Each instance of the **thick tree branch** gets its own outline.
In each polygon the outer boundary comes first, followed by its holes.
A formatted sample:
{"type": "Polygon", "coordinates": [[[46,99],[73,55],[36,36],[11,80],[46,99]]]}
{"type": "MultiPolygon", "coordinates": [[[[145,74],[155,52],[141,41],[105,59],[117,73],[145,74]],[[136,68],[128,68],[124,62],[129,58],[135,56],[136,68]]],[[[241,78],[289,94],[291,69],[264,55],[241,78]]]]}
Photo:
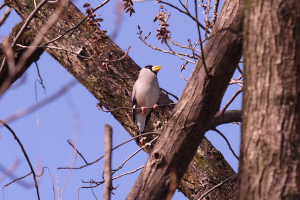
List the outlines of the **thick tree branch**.
{"type": "Polygon", "coordinates": [[[237,122],[241,122],[241,118],[242,112],[241,110],[227,110],[229,111],[225,111],[222,115],[219,111],[214,117],[214,118],[209,127],[210,130],[212,130],[216,127],[223,124],[237,122]]]}

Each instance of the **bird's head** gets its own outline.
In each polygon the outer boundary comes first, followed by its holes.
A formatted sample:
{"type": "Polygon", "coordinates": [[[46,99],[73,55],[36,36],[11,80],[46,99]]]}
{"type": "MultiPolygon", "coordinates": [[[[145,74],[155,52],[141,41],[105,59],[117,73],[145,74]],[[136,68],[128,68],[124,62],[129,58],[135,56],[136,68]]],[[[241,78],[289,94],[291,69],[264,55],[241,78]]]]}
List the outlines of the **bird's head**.
{"type": "Polygon", "coordinates": [[[157,74],[158,72],[161,68],[161,66],[156,66],[149,65],[145,66],[145,68],[151,70],[153,73],[157,74]]]}

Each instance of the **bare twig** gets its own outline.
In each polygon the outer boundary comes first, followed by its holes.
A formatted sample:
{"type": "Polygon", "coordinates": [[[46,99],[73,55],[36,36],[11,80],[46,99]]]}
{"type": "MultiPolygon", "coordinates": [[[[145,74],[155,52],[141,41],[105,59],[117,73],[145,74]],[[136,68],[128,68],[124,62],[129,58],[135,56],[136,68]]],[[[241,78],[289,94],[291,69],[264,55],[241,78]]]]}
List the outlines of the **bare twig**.
{"type": "Polygon", "coordinates": [[[47,4],[47,0],[42,0],[31,13],[27,18],[21,28],[17,35],[14,39],[11,45],[11,46],[13,49],[15,45],[18,40],[24,31],[25,29],[28,25],[34,16],[40,9],[46,2],[47,4]]]}
{"type": "Polygon", "coordinates": [[[179,98],[175,95],[169,92],[162,88],[160,88],[161,90],[167,94],[172,96],[177,100],[179,100],[179,98]]]}
{"type": "Polygon", "coordinates": [[[229,147],[229,148],[233,154],[237,159],[238,161],[239,159],[239,158],[235,153],[231,147],[230,143],[229,142],[225,136],[225,135],[222,134],[219,130],[215,128],[216,129],[211,129],[215,131],[223,137],[227,143],[229,147]]]}
{"type": "MultiPolygon", "coordinates": [[[[200,42],[201,54],[202,61],[205,69],[205,71],[208,77],[210,77],[209,73],[208,72],[207,66],[206,65],[204,56],[203,47],[202,43],[200,30],[197,22],[197,27],[199,39],[200,42]]],[[[198,13],[197,4],[197,0],[194,0],[195,4],[195,11],[196,19],[198,22],[198,13]]]]}
{"type": "MultiPolygon", "coordinates": [[[[170,38],[167,39],[173,44],[182,48],[191,49],[189,50],[194,50],[200,53],[201,51],[197,49],[190,47],[182,45],[174,41],[170,38]]],[[[198,57],[198,56],[196,53],[195,55],[198,57]]]]}
{"type": "Polygon", "coordinates": [[[233,179],[238,175],[236,174],[233,175],[226,179],[222,181],[217,185],[212,188],[202,195],[198,200],[201,200],[207,195],[215,189],[217,188],[226,182],[233,179]]]}
{"type": "Polygon", "coordinates": [[[230,81],[229,85],[234,84],[236,84],[240,86],[243,86],[243,81],[241,80],[230,79],[232,80],[230,81]]]}
{"type": "Polygon", "coordinates": [[[7,7],[5,12],[1,18],[0,19],[0,27],[1,27],[8,17],[9,16],[12,9],[11,7],[7,7]]]}
{"type": "Polygon", "coordinates": [[[207,32],[209,27],[210,28],[209,14],[210,10],[210,4],[211,0],[208,0],[207,3],[206,17],[205,24],[206,24],[205,27],[205,37],[207,37],[207,32]]]}
{"type": "Polygon", "coordinates": [[[192,55],[180,53],[177,53],[173,51],[167,51],[157,47],[155,47],[149,44],[144,40],[147,39],[150,34],[150,32],[143,40],[141,33],[142,35],[142,31],[140,30],[140,26],[138,26],[139,32],[139,37],[142,42],[149,47],[155,50],[158,50],[164,53],[168,53],[179,57],[180,58],[184,60],[195,64],[195,62],[187,59],[182,56],[185,56],[190,58],[194,58],[194,56],[192,55]]]}
{"type": "MultiPolygon", "coordinates": [[[[122,169],[126,162],[130,159],[140,151],[144,149],[146,146],[150,146],[152,142],[156,140],[159,136],[156,137],[152,140],[149,142],[145,144],[139,149],[129,156],[117,169],[113,170],[112,169],[112,174],[113,174],[119,170],[122,169]]],[[[140,134],[139,136],[141,136],[140,134]]]]}
{"type": "Polygon", "coordinates": [[[104,200],[110,200],[111,198],[112,179],[111,175],[111,164],[112,156],[111,158],[112,150],[112,127],[107,124],[105,124],[104,131],[104,138],[105,150],[104,169],[105,179],[104,196],[104,200]]]}
{"type": "MultiPolygon", "coordinates": [[[[136,138],[147,135],[160,135],[160,133],[156,132],[147,132],[149,133],[144,133],[140,135],[133,137],[130,139],[120,144],[112,149],[113,150],[114,150],[123,145],[131,141],[136,139],[136,138]]],[[[90,163],[88,163],[85,165],[78,167],[75,168],[75,167],[72,169],[81,169],[91,165],[101,160],[104,156],[103,154],[102,156],[101,156],[97,159],[94,161],[90,163]]],[[[60,167],[57,169],[70,169],[70,167],[60,167]]],[[[76,152],[79,153],[79,151],[76,152]]],[[[83,159],[83,156],[82,157],[83,159]]]]}
{"type": "Polygon", "coordinates": [[[35,62],[37,69],[38,75],[40,79],[40,80],[37,79],[35,83],[35,91],[36,105],[37,121],[37,127],[39,127],[39,117],[38,106],[37,91],[36,83],[39,82],[42,86],[45,92],[46,92],[45,87],[43,84],[43,81],[41,77],[37,63],[38,62],[35,62]]]}
{"type": "MultiPolygon", "coordinates": [[[[3,186],[3,190],[2,188],[3,194],[3,199],[5,200],[4,193],[4,188],[8,186],[17,181],[21,180],[25,178],[31,174],[33,173],[31,172],[30,172],[24,176],[17,178],[3,186]]],[[[44,169],[47,168],[48,171],[52,181],[52,184],[54,196],[54,200],[55,200],[55,194],[54,185],[53,178],[50,171],[48,167],[43,167],[42,169],[42,173],[40,175],[36,175],[37,177],[41,177],[44,173],[44,169]]],[[[23,184],[20,184],[23,186],[28,188],[28,186],[23,184]]]]}
{"type": "MultiPolygon", "coordinates": [[[[20,159],[15,159],[14,161],[8,169],[5,169],[5,171],[3,170],[1,175],[0,178],[0,183],[5,179],[11,175],[16,169],[19,165],[20,163],[20,159]]],[[[2,167],[1,165],[0,167],[2,167]]]]}
{"type": "MultiPolygon", "coordinates": [[[[151,145],[152,142],[156,140],[159,136],[156,137],[152,140],[144,145],[138,150],[129,156],[116,170],[112,170],[112,174],[114,174],[114,173],[122,168],[126,162],[140,151],[147,146],[151,145]]],[[[96,181],[89,182],[83,181],[83,183],[92,183],[96,184],[96,186],[92,186],[93,188],[98,186],[104,183],[106,181],[104,180],[100,182],[94,182],[96,181]]],[[[126,173],[116,177],[111,180],[113,180],[122,176],[127,175],[125,174],[130,174],[144,167],[141,167],[133,171],[129,172],[126,173]]],[[[91,188],[89,187],[80,187],[83,188],[91,188]]]]}
{"type": "MultiPolygon", "coordinates": [[[[242,74],[240,75],[243,75],[243,71],[241,69],[239,65],[237,67],[238,71],[242,74]]],[[[243,62],[243,61],[242,60],[242,62],[243,62]]]]}
{"type": "MultiPolygon", "coordinates": [[[[87,20],[86,19],[91,15],[88,15],[77,24],[71,28],[65,31],[66,32],[61,35],[48,42],[43,45],[44,46],[48,45],[48,44],[52,43],[57,40],[63,37],[68,33],[72,31],[78,27],[83,23],[87,20]]],[[[102,7],[110,1],[111,0],[105,0],[104,2],[95,8],[93,9],[93,13],[97,10],[102,7]]]]}
{"type": "MultiPolygon", "coordinates": [[[[59,195],[59,190],[58,192],[58,196],[59,196],[61,197],[58,199],[62,199],[62,196],[67,183],[72,171],[72,170],[74,167],[76,163],[77,159],[77,152],[75,147],[75,159],[73,164],[70,170],[67,178],[63,187],[61,194],[59,195]]],[[[73,141],[69,141],[67,142],[71,142],[73,141]]],[[[58,183],[58,187],[59,189],[59,185],[58,183]]],[[[57,170],[58,172],[58,169],[57,170]]]]}
{"type": "MultiPolygon", "coordinates": [[[[97,187],[105,182],[106,181],[97,182],[93,181],[87,182],[83,181],[83,183],[97,184],[93,186],[87,186],[89,187],[85,186],[78,188],[80,189],[93,188],[97,187]]],[[[127,172],[113,178],[111,179],[114,180],[123,176],[134,173],[143,168],[145,166],[142,166],[138,168],[129,172],[127,172]]]]}
{"type": "Polygon", "coordinates": [[[217,17],[217,13],[219,4],[219,0],[215,0],[215,2],[213,10],[213,19],[212,24],[214,25],[216,21],[217,17]]]}
{"type": "Polygon", "coordinates": [[[220,112],[220,114],[223,114],[224,112],[231,103],[232,103],[239,93],[241,93],[243,88],[240,88],[231,98],[225,105],[220,112]]]}
{"type": "MultiPolygon", "coordinates": [[[[123,107],[121,107],[109,110],[103,110],[102,105],[99,103],[95,105],[101,110],[101,111],[106,112],[106,113],[115,111],[124,109],[131,110],[136,110],[140,111],[143,109],[139,108],[123,107]]],[[[175,105],[177,103],[170,103],[168,104],[164,104],[158,105],[158,107],[167,106],[175,105]]],[[[152,109],[155,107],[153,106],[149,107],[144,107],[147,109],[152,109]]]]}
{"type": "Polygon", "coordinates": [[[4,2],[4,3],[0,5],[0,11],[5,5],[6,7],[6,2],[4,2]]]}
{"type": "Polygon", "coordinates": [[[77,153],[84,161],[87,165],[88,163],[84,157],[83,156],[74,145],[69,139],[67,142],[71,147],[72,145],[72,147],[77,153]]]}
{"type": "Polygon", "coordinates": [[[111,179],[114,180],[121,177],[126,175],[131,174],[143,168],[145,166],[142,166],[132,171],[124,173],[120,175],[113,178],[111,179]]]}
{"type": "Polygon", "coordinates": [[[40,198],[38,186],[36,178],[36,175],[33,168],[28,156],[22,144],[15,133],[14,132],[6,123],[1,120],[0,119],[0,123],[1,123],[13,134],[14,138],[17,142],[21,148],[24,155],[28,163],[31,170],[32,175],[33,173],[33,177],[35,184],[36,190],[38,198],[40,200],[40,198]]]}
{"type": "MultiPolygon", "coordinates": [[[[59,97],[60,97],[69,90],[77,83],[78,83],[75,79],[64,86],[58,91],[54,94],[48,97],[47,99],[43,100],[39,103],[38,102],[38,107],[40,108],[55,100],[59,97]]],[[[25,116],[35,111],[36,107],[37,106],[33,105],[28,108],[23,110],[18,111],[15,113],[5,118],[4,119],[3,121],[7,123],[9,123],[20,118],[25,116]]]]}
{"type": "Polygon", "coordinates": [[[47,49],[45,48],[52,49],[61,50],[75,55],[79,57],[84,59],[97,61],[100,62],[114,62],[119,61],[125,58],[128,54],[131,47],[132,46],[129,46],[125,53],[122,57],[116,59],[110,60],[107,59],[103,60],[96,58],[80,55],[80,53],[64,48],[53,46],[49,46],[41,45],[36,47],[32,46],[25,46],[20,44],[16,44],[16,46],[21,47],[21,48],[17,50],[24,49],[38,48],[47,49]]]}
{"type": "Polygon", "coordinates": [[[159,0],[156,2],[160,3],[165,4],[177,10],[182,13],[186,14],[188,16],[197,23],[197,26],[200,26],[204,31],[205,29],[205,28],[196,18],[192,16],[185,6],[183,6],[186,10],[186,12],[177,7],[170,3],[159,0]]]}
{"type": "Polygon", "coordinates": [[[183,80],[188,81],[188,79],[184,78],[180,73],[180,76],[183,80]]]}
{"type": "Polygon", "coordinates": [[[44,90],[46,94],[46,89],[43,83],[43,80],[40,74],[39,68],[37,62],[35,61],[36,66],[37,70],[38,76],[40,80],[37,81],[42,85],[43,90],[44,88],[44,90]]]}

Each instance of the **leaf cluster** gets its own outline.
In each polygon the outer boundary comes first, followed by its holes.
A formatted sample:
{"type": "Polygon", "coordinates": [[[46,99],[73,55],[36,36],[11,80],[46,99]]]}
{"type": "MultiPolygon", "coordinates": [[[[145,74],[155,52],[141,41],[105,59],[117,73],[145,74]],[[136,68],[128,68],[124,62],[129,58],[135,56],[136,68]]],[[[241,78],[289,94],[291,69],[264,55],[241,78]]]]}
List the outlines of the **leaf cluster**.
{"type": "Polygon", "coordinates": [[[123,4],[124,8],[125,11],[126,9],[126,13],[129,12],[131,17],[133,12],[134,14],[135,12],[135,10],[133,8],[134,4],[133,4],[132,0],[121,0],[126,2],[123,4]]]}
{"type": "Polygon", "coordinates": [[[97,35],[93,37],[92,40],[97,41],[99,41],[105,43],[108,37],[105,33],[108,31],[104,30],[100,30],[99,28],[101,27],[100,22],[104,21],[103,20],[102,18],[96,18],[97,15],[93,13],[93,9],[90,5],[90,3],[87,3],[82,6],[85,8],[86,8],[86,14],[88,14],[88,16],[86,20],[88,25],[93,28],[94,32],[97,35]]]}
{"type": "Polygon", "coordinates": [[[168,15],[167,13],[163,11],[163,7],[164,6],[160,5],[160,10],[161,10],[157,16],[155,17],[154,21],[155,23],[158,19],[159,20],[159,24],[160,26],[157,30],[158,34],[157,32],[156,37],[159,39],[157,40],[161,40],[161,43],[167,43],[167,39],[170,39],[170,30],[166,29],[171,25],[167,24],[168,17],[169,18],[170,16],[170,12],[168,15]]]}

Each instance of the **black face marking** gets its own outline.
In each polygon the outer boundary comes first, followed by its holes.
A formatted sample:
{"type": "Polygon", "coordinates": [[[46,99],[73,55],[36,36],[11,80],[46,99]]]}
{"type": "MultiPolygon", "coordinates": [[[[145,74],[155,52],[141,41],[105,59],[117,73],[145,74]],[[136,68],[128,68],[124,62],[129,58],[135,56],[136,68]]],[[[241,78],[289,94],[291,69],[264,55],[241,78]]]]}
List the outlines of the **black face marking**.
{"type": "Polygon", "coordinates": [[[148,69],[152,72],[157,75],[157,72],[153,71],[152,68],[154,66],[150,65],[145,66],[144,68],[148,69]]]}

